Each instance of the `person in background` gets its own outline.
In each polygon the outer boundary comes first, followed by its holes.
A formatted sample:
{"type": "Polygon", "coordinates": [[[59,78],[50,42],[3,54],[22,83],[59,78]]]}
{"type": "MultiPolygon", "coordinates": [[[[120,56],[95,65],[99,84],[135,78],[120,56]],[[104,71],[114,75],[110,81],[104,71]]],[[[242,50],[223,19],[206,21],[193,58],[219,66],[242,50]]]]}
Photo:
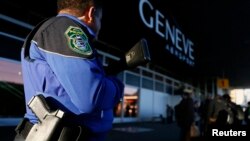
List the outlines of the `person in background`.
{"type": "Polygon", "coordinates": [[[210,107],[209,112],[208,110],[210,117],[210,130],[214,128],[221,129],[221,130],[225,130],[232,127],[232,126],[234,122],[234,114],[231,106],[230,96],[227,94],[222,95],[224,96],[217,95],[216,97],[211,104],[210,107]]]}
{"type": "MultiPolygon", "coordinates": [[[[75,116],[67,116],[63,121],[63,132],[59,132],[60,137],[59,141],[73,141],[77,140],[86,141],[103,141],[112,127],[113,117],[113,107],[118,104],[123,96],[124,84],[113,75],[106,75],[111,73],[106,72],[97,57],[97,53],[93,42],[98,38],[98,34],[101,27],[102,13],[102,0],[57,0],[58,15],[49,18],[34,29],[27,38],[21,53],[21,60],[25,94],[26,104],[30,101],[32,97],[38,94],[42,94],[46,99],[47,103],[53,108],[62,110],[66,113],[75,116]]],[[[17,133],[15,141],[24,141],[33,125],[38,123],[38,119],[31,110],[27,107],[27,111],[21,124],[16,128],[17,133]]]]}
{"type": "Polygon", "coordinates": [[[175,115],[177,123],[180,128],[180,141],[189,141],[191,140],[190,131],[191,126],[194,122],[194,105],[192,97],[192,93],[187,92],[183,91],[185,92],[182,95],[182,99],[179,104],[178,103],[175,107],[175,115]]]}
{"type": "Polygon", "coordinates": [[[194,100],[194,122],[196,123],[194,123],[199,129],[200,130],[201,123],[201,119],[200,114],[201,116],[200,111],[200,103],[197,99],[195,102],[194,100]]]}
{"type": "Polygon", "coordinates": [[[226,105],[227,106],[221,95],[215,95],[215,98],[210,102],[208,106],[208,112],[209,122],[210,126],[211,124],[215,124],[218,115],[220,110],[226,109],[226,105]]]}
{"type": "Polygon", "coordinates": [[[224,102],[225,101],[227,104],[228,109],[227,111],[228,113],[229,125],[230,123],[232,128],[237,128],[241,127],[244,119],[244,112],[241,106],[232,101],[231,102],[231,98],[230,95],[226,93],[226,94],[223,95],[224,102]]]}
{"type": "Polygon", "coordinates": [[[205,136],[208,131],[206,130],[208,130],[209,122],[209,117],[210,119],[209,115],[210,116],[208,111],[209,109],[209,105],[211,105],[211,103],[213,100],[213,96],[210,94],[206,96],[206,97],[201,103],[199,110],[200,115],[201,119],[200,121],[201,123],[200,130],[201,128],[201,136],[205,136]]]}

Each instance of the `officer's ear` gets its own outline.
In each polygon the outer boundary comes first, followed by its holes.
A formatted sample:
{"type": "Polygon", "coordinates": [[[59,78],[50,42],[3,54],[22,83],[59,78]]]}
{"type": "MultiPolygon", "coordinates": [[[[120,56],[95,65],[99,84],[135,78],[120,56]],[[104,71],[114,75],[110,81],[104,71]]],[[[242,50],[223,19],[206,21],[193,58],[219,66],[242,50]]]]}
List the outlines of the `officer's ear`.
{"type": "Polygon", "coordinates": [[[84,21],[85,23],[90,24],[93,22],[94,18],[94,14],[95,10],[94,6],[91,6],[88,8],[89,9],[84,12],[82,17],[78,17],[79,19],[84,21]]]}
{"type": "Polygon", "coordinates": [[[92,6],[91,5],[88,9],[83,12],[81,17],[78,17],[78,19],[82,21],[88,26],[93,28],[93,30],[97,30],[94,28],[98,28],[95,26],[97,26],[95,22],[97,22],[94,20],[98,19],[97,20],[101,19],[102,13],[102,9],[98,10],[100,9],[96,9],[96,7],[92,6]]]}
{"type": "Polygon", "coordinates": [[[89,23],[92,23],[94,18],[95,8],[92,6],[91,6],[88,13],[89,21],[89,23]]]}

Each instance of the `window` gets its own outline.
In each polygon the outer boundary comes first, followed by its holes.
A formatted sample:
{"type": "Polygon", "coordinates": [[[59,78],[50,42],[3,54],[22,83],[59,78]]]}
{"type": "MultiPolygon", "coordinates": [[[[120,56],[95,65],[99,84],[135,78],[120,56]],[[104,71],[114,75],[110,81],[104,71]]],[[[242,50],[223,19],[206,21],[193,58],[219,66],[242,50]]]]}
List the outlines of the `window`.
{"type": "Polygon", "coordinates": [[[138,86],[139,88],[140,84],[140,77],[139,76],[128,73],[126,73],[126,84],[128,84],[134,86],[138,86]]]}
{"type": "Polygon", "coordinates": [[[171,94],[172,94],[173,87],[170,85],[169,85],[164,86],[166,87],[166,93],[171,94]]]}
{"type": "Polygon", "coordinates": [[[164,84],[161,82],[157,82],[156,80],[155,85],[155,90],[158,91],[164,92],[164,84]]]}
{"type": "Polygon", "coordinates": [[[142,81],[142,87],[145,88],[153,90],[153,81],[151,79],[143,78],[142,81]]]}

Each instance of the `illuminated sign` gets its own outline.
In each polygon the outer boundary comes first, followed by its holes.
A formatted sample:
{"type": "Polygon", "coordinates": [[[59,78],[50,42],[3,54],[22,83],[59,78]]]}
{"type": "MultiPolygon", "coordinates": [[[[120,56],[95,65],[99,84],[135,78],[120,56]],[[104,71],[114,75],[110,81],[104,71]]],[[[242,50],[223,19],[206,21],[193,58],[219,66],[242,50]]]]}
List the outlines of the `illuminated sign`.
{"type": "Polygon", "coordinates": [[[194,50],[193,48],[194,44],[190,39],[186,37],[182,31],[177,27],[175,25],[171,25],[169,21],[162,13],[162,12],[157,9],[151,4],[149,0],[140,0],[139,5],[139,11],[140,17],[145,26],[150,29],[154,29],[155,33],[161,37],[162,39],[166,41],[165,48],[168,52],[176,57],[180,60],[185,62],[186,63],[191,66],[194,66],[195,63],[194,50]]]}
{"type": "Polygon", "coordinates": [[[227,79],[217,79],[217,84],[218,88],[226,89],[229,88],[229,80],[227,79]]]}

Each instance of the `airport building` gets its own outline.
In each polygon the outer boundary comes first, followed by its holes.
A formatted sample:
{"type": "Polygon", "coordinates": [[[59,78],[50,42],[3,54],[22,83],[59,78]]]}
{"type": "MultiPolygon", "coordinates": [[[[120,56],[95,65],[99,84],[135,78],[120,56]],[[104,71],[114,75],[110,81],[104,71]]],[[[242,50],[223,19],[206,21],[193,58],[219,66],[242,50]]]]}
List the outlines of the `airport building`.
{"type": "MultiPolygon", "coordinates": [[[[192,91],[195,100],[201,100],[207,95],[217,93],[216,78],[208,78],[202,74],[198,68],[199,62],[199,51],[201,50],[198,33],[186,28],[185,24],[185,20],[193,20],[191,19],[181,19],[172,14],[173,7],[170,5],[163,5],[160,1],[144,0],[137,1],[131,0],[124,3],[122,7],[108,7],[111,5],[120,3],[120,1],[113,3],[107,3],[108,8],[104,10],[102,29],[99,36],[101,40],[118,47],[120,50],[127,51],[139,40],[143,38],[147,40],[148,45],[152,60],[147,64],[131,70],[126,70],[118,74],[118,78],[125,84],[124,96],[123,100],[114,110],[115,119],[114,122],[134,122],[158,120],[167,117],[167,107],[173,108],[180,101],[183,90],[192,91]],[[116,16],[117,12],[119,12],[120,16],[116,16]]],[[[46,17],[51,16],[56,13],[52,5],[47,12],[42,15],[35,14],[29,11],[23,4],[16,9],[20,12],[19,16],[8,11],[9,8],[3,7],[7,2],[2,4],[3,12],[0,16],[1,25],[7,29],[0,29],[0,36],[1,42],[0,63],[0,91],[5,98],[0,98],[1,108],[0,117],[22,117],[24,110],[24,100],[22,84],[22,75],[20,63],[20,52],[22,44],[30,30],[40,21],[46,17]]],[[[120,57],[115,54],[98,49],[100,59],[104,66],[108,64],[109,60],[116,60],[120,57]]],[[[193,28],[198,28],[199,23],[196,23],[193,28]]],[[[225,89],[229,89],[228,85],[225,89]]]]}

